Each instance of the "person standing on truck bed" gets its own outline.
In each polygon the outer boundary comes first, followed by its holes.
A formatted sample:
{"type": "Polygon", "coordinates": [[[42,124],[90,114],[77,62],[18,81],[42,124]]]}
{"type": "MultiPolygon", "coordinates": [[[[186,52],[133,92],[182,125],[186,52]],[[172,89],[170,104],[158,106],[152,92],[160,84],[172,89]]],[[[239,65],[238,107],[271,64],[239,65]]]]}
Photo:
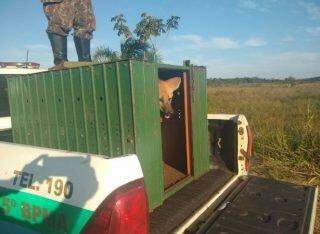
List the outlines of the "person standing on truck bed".
{"type": "Polygon", "coordinates": [[[90,47],[90,41],[93,36],[93,32],[96,27],[96,22],[91,2],[91,0],[41,0],[45,14],[48,20],[47,32],[51,45],[53,53],[55,66],[51,69],[59,69],[64,67],[64,62],[68,61],[67,56],[67,37],[72,28],[74,29],[73,37],[79,61],[87,62],[91,62],[90,47]]]}

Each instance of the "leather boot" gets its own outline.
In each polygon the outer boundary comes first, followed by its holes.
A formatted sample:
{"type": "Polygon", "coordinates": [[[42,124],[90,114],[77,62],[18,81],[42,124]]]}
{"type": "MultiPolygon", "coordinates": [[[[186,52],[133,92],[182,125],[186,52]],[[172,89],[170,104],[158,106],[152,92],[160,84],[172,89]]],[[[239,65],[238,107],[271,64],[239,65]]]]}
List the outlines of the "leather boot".
{"type": "Polygon", "coordinates": [[[90,52],[90,39],[81,38],[81,37],[74,36],[74,41],[78,57],[78,61],[83,62],[92,62],[90,52]]]}
{"type": "Polygon", "coordinates": [[[67,37],[52,33],[48,33],[48,35],[51,45],[54,58],[54,64],[56,65],[49,70],[57,70],[65,67],[63,65],[64,63],[64,62],[68,61],[67,56],[67,37]]]}

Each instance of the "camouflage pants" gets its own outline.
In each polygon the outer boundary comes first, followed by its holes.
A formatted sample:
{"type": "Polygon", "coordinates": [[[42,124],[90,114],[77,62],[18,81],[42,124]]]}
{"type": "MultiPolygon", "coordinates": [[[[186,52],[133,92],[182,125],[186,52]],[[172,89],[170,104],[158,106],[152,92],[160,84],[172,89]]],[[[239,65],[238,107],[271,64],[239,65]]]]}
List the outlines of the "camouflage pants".
{"type": "Polygon", "coordinates": [[[48,20],[47,33],[54,33],[63,36],[67,36],[73,27],[74,30],[74,36],[81,37],[81,38],[90,39],[92,38],[92,34],[95,29],[96,25],[95,17],[93,11],[91,0],[41,0],[43,3],[44,12],[48,20]]]}

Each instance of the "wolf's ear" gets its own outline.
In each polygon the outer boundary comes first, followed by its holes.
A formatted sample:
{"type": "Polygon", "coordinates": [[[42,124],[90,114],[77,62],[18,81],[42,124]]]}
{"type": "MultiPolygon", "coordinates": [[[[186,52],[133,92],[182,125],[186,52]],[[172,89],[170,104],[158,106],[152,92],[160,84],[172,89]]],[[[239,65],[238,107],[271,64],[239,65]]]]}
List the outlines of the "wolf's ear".
{"type": "Polygon", "coordinates": [[[177,90],[179,87],[181,82],[181,78],[179,77],[174,77],[172,78],[171,78],[165,81],[166,83],[172,90],[173,91],[177,90]]]}

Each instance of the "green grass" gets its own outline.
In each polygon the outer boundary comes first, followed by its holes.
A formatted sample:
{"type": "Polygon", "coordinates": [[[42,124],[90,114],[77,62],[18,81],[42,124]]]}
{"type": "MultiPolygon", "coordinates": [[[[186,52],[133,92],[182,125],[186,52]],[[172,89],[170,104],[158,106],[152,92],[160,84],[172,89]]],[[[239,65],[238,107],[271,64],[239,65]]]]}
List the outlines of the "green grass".
{"type": "MultiPolygon", "coordinates": [[[[258,84],[219,86],[208,85],[208,113],[230,113],[245,114],[254,133],[254,155],[251,170],[253,174],[300,184],[313,185],[320,185],[320,82],[316,83],[308,83],[289,86],[285,84],[258,84]]],[[[318,209],[317,229],[320,233],[319,218],[320,210],[318,209]]]]}

